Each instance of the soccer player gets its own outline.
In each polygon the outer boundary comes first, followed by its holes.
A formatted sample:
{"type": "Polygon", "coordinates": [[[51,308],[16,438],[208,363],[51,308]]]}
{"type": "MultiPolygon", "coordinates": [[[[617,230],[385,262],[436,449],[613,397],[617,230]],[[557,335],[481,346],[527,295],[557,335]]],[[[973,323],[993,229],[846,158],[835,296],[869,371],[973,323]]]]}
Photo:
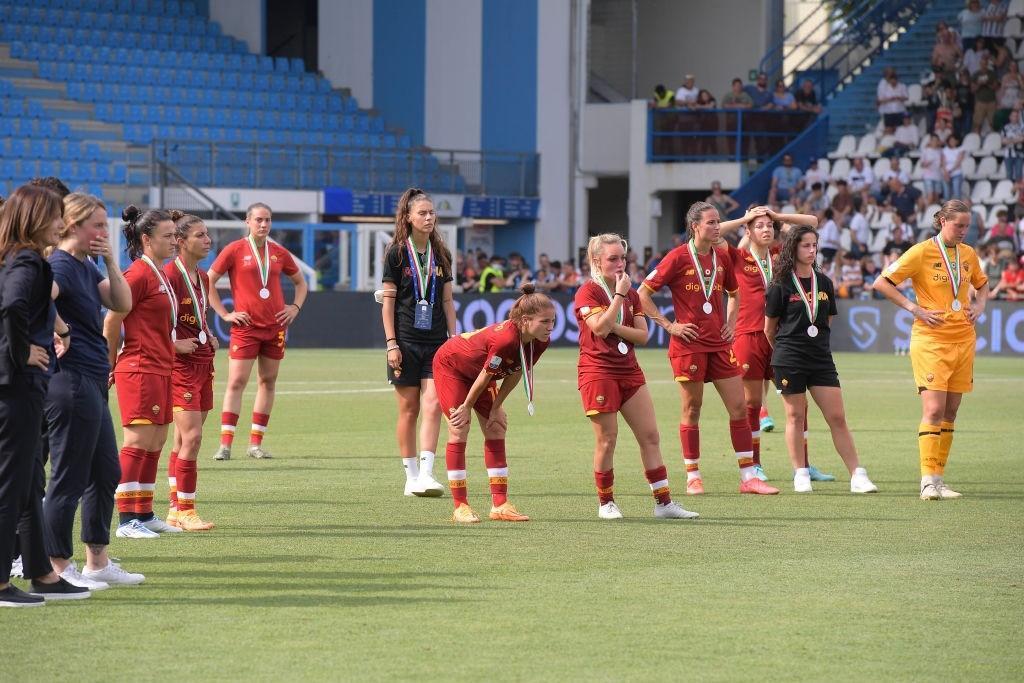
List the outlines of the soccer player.
{"type": "Polygon", "coordinates": [[[669,252],[656,268],[649,273],[639,289],[639,297],[645,314],[670,335],[668,354],[674,377],[679,386],[682,406],[679,434],[687,473],[687,494],[696,495],[704,493],[703,481],[699,468],[699,423],[705,383],[713,382],[729,414],[729,431],[740,472],[740,493],[776,495],[779,491],[756,477],[751,431],[747,419],[741,376],[743,372],[729,347],[734,335],[736,307],[731,308],[734,317],[725,320],[723,290],[731,297],[737,296],[738,287],[728,251],[714,246],[721,238],[718,210],[706,202],[695,202],[688,210],[686,220],[692,239],[669,252]],[[666,285],[671,292],[675,321],[669,322],[651,296],[666,285]]]}
{"type": "Polygon", "coordinates": [[[439,434],[441,414],[433,377],[433,358],[439,347],[456,332],[456,318],[452,293],[452,256],[437,231],[435,210],[431,198],[419,188],[409,188],[401,197],[396,210],[394,235],[384,257],[382,314],[387,350],[387,379],[394,386],[399,412],[396,433],[400,455],[405,469],[405,496],[442,496],[444,488],[432,475],[439,434]],[[416,419],[420,419],[418,452],[416,419]]]}
{"type": "Polygon", "coordinates": [[[132,293],[108,241],[107,207],[96,197],[72,192],[64,198],[64,224],[58,246],[48,259],[53,271],[56,309],[73,332],[73,341],[59,360],[61,371],[52,378],[44,405],[52,470],[44,503],[44,536],[52,568],[71,583],[94,589],[142,583],[144,575],[127,572],[107,555],[115,493],[121,475],[116,437],[108,405],[108,380],[111,368],[103,332],[102,307],[125,315],[132,309],[132,293]],[[80,500],[82,511],[81,538],[86,548],[86,564],[80,573],[73,560],[73,524],[80,500]],[[103,258],[107,274],[103,276],[89,256],[103,258]]]}
{"type": "Polygon", "coordinates": [[[655,499],[654,516],[659,518],[686,519],[699,517],[697,513],[687,511],[672,500],[668,483],[668,476],[660,449],[660,440],[652,399],[634,352],[634,345],[646,345],[648,338],[646,320],[640,308],[639,299],[625,270],[627,244],[618,234],[606,233],[589,238],[588,253],[593,278],[581,286],[575,296],[575,312],[579,325],[578,385],[586,415],[590,418],[595,433],[594,476],[599,502],[598,516],[602,519],[622,519],[622,514],[614,499],[613,488],[614,479],[613,460],[618,430],[618,412],[622,414],[637,440],[646,477],[655,499]]]}
{"type": "Polygon", "coordinates": [[[104,322],[103,332],[107,342],[108,358],[113,369],[112,380],[116,388],[124,436],[120,457],[121,478],[114,495],[121,521],[115,533],[118,537],[142,539],[155,537],[161,533],[179,533],[181,529],[169,525],[153,514],[153,499],[160,454],[165,443],[169,424],[172,420],[171,373],[176,353],[191,353],[195,348],[195,340],[177,339],[175,333],[177,313],[175,296],[163,274],[162,265],[175,252],[174,225],[168,212],[154,208],[144,213],[130,204],[122,213],[127,251],[133,262],[124,274],[132,294],[132,307],[129,313],[109,311],[104,322]]]}
{"type": "Polygon", "coordinates": [[[873,287],[896,305],[912,314],[915,319],[911,334],[910,353],[914,376],[922,404],[922,417],[918,433],[918,443],[921,472],[920,498],[924,500],[953,499],[962,495],[945,485],[944,472],[952,445],[956,417],[963,395],[973,390],[973,366],[976,344],[975,324],[984,312],[990,286],[974,249],[963,243],[971,221],[970,208],[961,200],[946,201],[934,217],[934,226],[940,234],[910,248],[875,281],[873,287]],[[897,287],[907,279],[911,280],[919,303],[915,304],[902,295],[897,287]],[[976,290],[973,302],[964,281],[976,290]]]}
{"type": "Polygon", "coordinates": [[[852,493],[872,493],[878,491],[860,464],[852,436],[846,422],[841,389],[830,347],[830,323],[837,310],[833,285],[830,279],[818,271],[815,262],[819,237],[813,227],[799,225],[788,232],[774,266],[773,277],[765,295],[766,302],[764,332],[773,349],[771,359],[774,380],[781,393],[786,411],[786,441],[794,472],[794,490],[799,493],[812,492],[810,474],[803,460],[802,436],[807,408],[806,394],[808,390],[819,407],[829,427],[835,447],[851,474],[850,489],[852,493]]]}
{"type": "Polygon", "coordinates": [[[287,329],[297,317],[306,298],[308,287],[291,254],[285,248],[269,240],[272,218],[270,206],[257,202],[248,207],[246,213],[247,236],[228,245],[218,256],[209,270],[209,306],[226,322],[231,323],[227,385],[222,408],[220,445],[213,459],[228,461],[241,407],[242,396],[250,377],[253,365],[257,364],[258,384],[252,416],[248,456],[259,459],[270,458],[271,454],[262,445],[273,405],[278,374],[284,354],[287,329]],[[234,310],[229,313],[221,301],[216,285],[224,274],[229,275],[234,310]],[[285,305],[281,284],[281,273],[289,277],[295,288],[294,303],[285,305]]]}
{"type": "Polygon", "coordinates": [[[534,283],[526,283],[521,288],[522,295],[514,302],[506,321],[450,338],[435,354],[433,370],[438,399],[448,424],[446,455],[447,474],[454,505],[453,521],[457,523],[477,523],[481,520],[468,503],[465,457],[466,442],[475,410],[484,438],[484,457],[489,479],[492,502],[489,519],[516,522],[530,520],[507,499],[508,470],[505,447],[507,417],[502,405],[519,381],[523,380],[528,402],[528,413],[533,414],[534,366],[548,345],[555,318],[554,306],[548,297],[536,291],[534,283]],[[500,389],[496,380],[502,380],[500,389]]]}
{"type": "Polygon", "coordinates": [[[209,283],[208,275],[197,266],[209,253],[212,243],[207,227],[200,218],[176,210],[169,213],[174,222],[178,256],[164,266],[164,274],[175,296],[178,313],[175,332],[178,339],[194,341],[196,349],[189,354],[176,354],[172,374],[172,410],[175,429],[168,470],[170,506],[166,522],[185,531],[206,531],[214,528],[214,524],[201,520],[196,510],[197,460],[201,446],[203,425],[213,405],[214,352],[217,347],[217,337],[208,327],[207,318],[209,283]]]}
{"type": "MultiPolygon", "coordinates": [[[[744,224],[747,230],[738,247],[727,246],[739,287],[740,297],[728,299],[729,317],[735,315],[731,308],[739,306],[733,351],[744,372],[743,382],[748,422],[751,431],[756,475],[763,480],[767,480],[760,459],[760,439],[765,413],[763,400],[772,372],[770,359],[772,350],[764,334],[765,291],[772,278],[774,261],[779,251],[778,238],[791,226],[805,225],[816,228],[817,216],[806,214],[779,214],[766,207],[751,206],[741,219],[721,223],[722,236],[744,224]]],[[[835,480],[832,475],[821,472],[807,462],[807,433],[805,428],[804,436],[804,467],[811,471],[811,480],[830,481],[835,480]]],[[[728,244],[722,239],[719,244],[728,244]]]]}

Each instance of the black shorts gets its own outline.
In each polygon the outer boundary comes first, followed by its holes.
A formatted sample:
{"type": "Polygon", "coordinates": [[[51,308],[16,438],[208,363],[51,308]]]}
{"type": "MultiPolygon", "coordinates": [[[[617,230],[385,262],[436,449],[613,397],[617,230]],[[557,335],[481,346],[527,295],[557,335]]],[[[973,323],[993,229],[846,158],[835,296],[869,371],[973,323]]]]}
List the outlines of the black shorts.
{"type": "Polygon", "coordinates": [[[422,379],[433,379],[433,371],[432,367],[434,355],[442,343],[432,344],[397,341],[402,357],[400,372],[396,374],[391,367],[387,365],[387,379],[390,384],[398,386],[419,386],[422,379]]]}
{"type": "Polygon", "coordinates": [[[821,386],[828,387],[841,387],[835,367],[811,369],[788,366],[773,365],[774,381],[779,393],[786,395],[805,393],[808,388],[821,386]]]}
{"type": "Polygon", "coordinates": [[[887,128],[894,128],[898,127],[902,124],[902,120],[905,115],[904,113],[888,113],[883,115],[883,125],[887,128]]]}

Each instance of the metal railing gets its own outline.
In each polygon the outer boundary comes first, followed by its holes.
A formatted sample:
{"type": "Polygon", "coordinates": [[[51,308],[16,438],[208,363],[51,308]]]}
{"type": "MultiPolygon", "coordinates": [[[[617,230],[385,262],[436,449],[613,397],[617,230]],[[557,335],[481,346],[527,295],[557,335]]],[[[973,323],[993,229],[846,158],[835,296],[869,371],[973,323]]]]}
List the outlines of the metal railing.
{"type": "Polygon", "coordinates": [[[242,217],[225,208],[178,171],[163,160],[153,158],[152,163],[154,174],[153,185],[158,188],[161,206],[171,206],[186,212],[199,213],[209,213],[212,219],[234,220],[240,223],[244,221],[242,217]]]}
{"type": "Polygon", "coordinates": [[[772,156],[794,139],[813,122],[817,114],[811,112],[791,111],[724,109],[699,110],[651,108],[648,114],[648,162],[711,161],[732,161],[763,160],[772,156]]]}

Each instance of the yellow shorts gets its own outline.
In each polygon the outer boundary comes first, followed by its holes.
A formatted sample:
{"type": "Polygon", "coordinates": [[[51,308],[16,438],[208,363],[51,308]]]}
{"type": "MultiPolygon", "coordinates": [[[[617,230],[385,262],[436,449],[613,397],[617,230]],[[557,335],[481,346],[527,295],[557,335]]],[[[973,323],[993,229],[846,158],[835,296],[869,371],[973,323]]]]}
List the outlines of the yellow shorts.
{"type": "Polygon", "coordinates": [[[937,343],[930,341],[918,341],[911,339],[910,354],[916,385],[919,393],[924,390],[940,391],[954,393],[970,393],[973,389],[973,369],[975,353],[975,341],[955,343],[937,343]]]}

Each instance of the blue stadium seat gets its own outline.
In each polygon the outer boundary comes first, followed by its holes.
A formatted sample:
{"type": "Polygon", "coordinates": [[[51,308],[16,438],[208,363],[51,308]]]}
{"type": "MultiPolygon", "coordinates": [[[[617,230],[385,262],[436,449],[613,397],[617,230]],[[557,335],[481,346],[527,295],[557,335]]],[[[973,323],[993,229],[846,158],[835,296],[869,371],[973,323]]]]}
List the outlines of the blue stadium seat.
{"type": "Polygon", "coordinates": [[[290,69],[292,73],[301,74],[305,73],[305,66],[303,58],[292,58],[290,61],[290,69]]]}

